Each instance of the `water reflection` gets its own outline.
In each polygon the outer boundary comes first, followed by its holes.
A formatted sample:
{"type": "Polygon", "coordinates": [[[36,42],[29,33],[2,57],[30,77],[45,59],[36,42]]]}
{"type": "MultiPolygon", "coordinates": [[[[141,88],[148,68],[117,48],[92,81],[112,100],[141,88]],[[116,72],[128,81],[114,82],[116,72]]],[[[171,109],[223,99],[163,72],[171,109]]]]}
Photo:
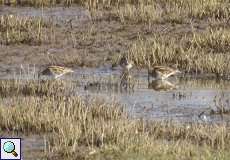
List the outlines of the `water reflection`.
{"type": "Polygon", "coordinates": [[[123,70],[120,77],[120,87],[121,91],[134,91],[134,87],[135,81],[133,77],[130,72],[131,71],[125,70],[123,70]]]}
{"type": "Polygon", "coordinates": [[[94,90],[99,91],[101,90],[101,83],[97,82],[93,82],[95,83],[88,83],[84,86],[84,90],[91,90],[94,91],[92,90],[96,91],[94,90]]]}
{"type": "Polygon", "coordinates": [[[91,80],[89,78],[89,80],[84,86],[84,90],[87,90],[95,93],[96,92],[109,92],[114,93],[131,92],[129,91],[133,92],[134,90],[135,83],[135,79],[132,75],[128,70],[123,70],[120,74],[120,76],[116,76],[119,78],[116,78],[111,75],[110,74],[110,78],[108,78],[100,76],[100,79],[95,78],[91,80]]]}
{"type": "Polygon", "coordinates": [[[179,82],[180,86],[183,86],[187,88],[191,88],[196,89],[194,88],[201,89],[207,88],[214,89],[230,89],[230,81],[226,80],[217,79],[213,78],[197,77],[182,77],[184,78],[180,78],[178,84],[179,82]]]}
{"type": "Polygon", "coordinates": [[[148,89],[154,89],[156,91],[166,91],[173,90],[177,88],[176,85],[166,80],[153,80],[152,82],[148,83],[148,89]]]}
{"type": "Polygon", "coordinates": [[[190,99],[192,96],[192,92],[190,91],[176,91],[178,92],[174,92],[172,95],[174,100],[183,100],[190,99]]]}
{"type": "MultiPolygon", "coordinates": [[[[94,69],[85,68],[77,69],[72,76],[65,76],[63,80],[67,82],[68,79],[74,85],[74,94],[84,97],[97,96],[110,102],[114,99],[124,105],[131,117],[159,120],[168,120],[192,122],[196,121],[201,122],[230,122],[230,115],[229,117],[230,109],[230,81],[226,80],[218,80],[202,77],[184,77],[179,79],[172,77],[168,80],[163,81],[159,80],[148,83],[147,78],[147,73],[141,70],[137,71],[133,70],[131,73],[117,69],[118,70],[111,70],[107,67],[94,69]],[[201,114],[203,112],[206,114],[201,114]]],[[[19,78],[24,81],[22,74],[19,78]]]]}
{"type": "Polygon", "coordinates": [[[107,82],[109,83],[104,82],[102,83],[97,81],[95,82],[89,82],[84,86],[84,90],[87,91],[89,91],[95,93],[107,92],[114,93],[118,93],[119,91],[119,84],[117,83],[111,83],[107,82]]]}

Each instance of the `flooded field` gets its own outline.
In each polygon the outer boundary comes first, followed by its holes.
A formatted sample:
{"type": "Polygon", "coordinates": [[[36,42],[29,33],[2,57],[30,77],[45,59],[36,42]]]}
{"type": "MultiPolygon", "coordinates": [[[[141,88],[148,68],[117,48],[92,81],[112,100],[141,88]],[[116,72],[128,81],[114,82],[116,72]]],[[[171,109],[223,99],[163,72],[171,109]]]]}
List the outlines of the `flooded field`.
{"type": "MultiPolygon", "coordinates": [[[[229,109],[230,82],[226,80],[218,80],[214,78],[206,77],[192,76],[186,75],[182,77],[173,77],[166,81],[159,81],[152,80],[148,83],[147,78],[147,74],[145,70],[132,70],[132,77],[134,80],[134,86],[131,88],[123,88],[120,84],[121,69],[110,69],[107,67],[102,67],[97,69],[81,68],[76,69],[71,75],[67,75],[58,81],[64,81],[70,85],[71,85],[71,91],[65,93],[61,93],[60,95],[79,96],[87,103],[91,103],[95,98],[102,99],[111,104],[115,101],[124,106],[124,110],[127,111],[128,115],[131,119],[143,119],[152,121],[167,122],[178,124],[206,124],[210,125],[215,124],[228,124],[230,120],[229,109]],[[227,114],[218,113],[222,109],[226,110],[227,114]],[[223,106],[223,108],[218,107],[223,106]]],[[[23,149],[24,158],[27,159],[33,158],[34,156],[42,158],[44,157],[44,153],[48,153],[49,149],[47,147],[47,137],[35,135],[23,136],[23,149]]],[[[30,81],[34,81],[34,74],[22,74],[20,75],[10,75],[3,77],[1,81],[9,81],[13,78],[22,83],[27,83],[30,81]]],[[[15,104],[10,97],[0,99],[2,107],[6,105],[11,106],[15,104]]]]}
{"type": "MultiPolygon", "coordinates": [[[[204,76],[179,75],[178,77],[173,77],[167,80],[152,80],[148,83],[146,70],[133,70],[131,74],[133,81],[133,86],[126,88],[120,85],[122,72],[120,68],[112,69],[106,67],[102,67],[97,69],[83,68],[76,69],[75,72],[62,78],[60,81],[64,81],[73,87],[71,90],[71,94],[77,96],[82,96],[86,101],[90,101],[90,99],[97,97],[109,101],[117,101],[121,104],[124,105],[130,116],[134,118],[141,118],[151,120],[161,120],[174,121],[184,123],[188,122],[201,123],[217,123],[221,122],[228,123],[230,116],[221,114],[210,114],[213,112],[217,112],[219,105],[229,106],[230,85],[230,81],[226,80],[219,80],[210,75],[204,76]],[[205,116],[205,120],[201,115],[205,116]]],[[[23,74],[23,71],[21,75],[5,75],[1,80],[5,80],[14,78],[23,83],[34,79],[34,75],[30,74],[23,74]]],[[[51,77],[42,77],[48,79],[51,77]]],[[[226,108],[228,111],[230,108],[226,108]]]]}
{"type": "MultiPolygon", "coordinates": [[[[97,1],[93,0],[77,1],[51,1],[25,1],[21,2],[16,1],[0,6],[0,131],[0,137],[22,137],[24,159],[73,159],[154,159],[214,159],[228,159],[229,155],[230,137],[230,52],[229,1],[194,1],[180,0],[173,2],[151,0],[147,2],[137,1],[97,1]],[[165,80],[148,79],[148,69],[157,65],[168,66],[178,69],[182,72],[165,80]],[[56,79],[51,76],[37,76],[42,70],[51,65],[69,67],[73,72],[56,79]],[[121,69],[121,60],[123,56],[132,61],[133,68],[128,73],[121,69]]],[[[0,4],[7,3],[0,0],[0,4]]]]}
{"type": "Polygon", "coordinates": [[[20,18],[26,18],[30,17],[37,18],[44,18],[45,21],[49,22],[49,21],[54,23],[55,25],[64,26],[71,20],[72,24],[72,27],[76,27],[81,24],[85,22],[83,21],[89,21],[91,18],[89,11],[86,10],[81,7],[71,7],[67,8],[59,7],[50,8],[46,8],[40,9],[42,8],[23,7],[8,7],[4,6],[6,7],[1,7],[1,13],[0,15],[12,15],[17,16],[20,18]]]}
{"type": "MultiPolygon", "coordinates": [[[[202,76],[180,75],[176,77],[172,77],[167,80],[151,80],[148,83],[147,72],[143,69],[139,70],[133,69],[131,72],[133,83],[132,87],[125,88],[121,84],[121,78],[122,70],[118,67],[112,69],[107,66],[94,69],[90,68],[78,68],[74,70],[74,73],[67,75],[56,81],[64,82],[67,91],[55,94],[65,96],[72,96],[81,97],[86,103],[90,103],[96,99],[102,99],[111,104],[117,102],[123,106],[125,111],[131,119],[142,119],[150,121],[168,122],[176,124],[206,124],[210,125],[217,124],[228,124],[230,120],[229,109],[230,82],[227,80],[219,80],[210,75],[202,76]]],[[[24,136],[23,141],[25,159],[29,159],[34,156],[44,158],[44,153],[48,153],[49,149],[47,147],[47,136],[33,135],[31,136],[24,136]]],[[[3,84],[13,80],[19,81],[19,84],[32,85],[28,82],[42,83],[36,78],[37,69],[32,67],[25,71],[21,70],[20,74],[10,74],[2,76],[1,83],[3,84]]],[[[1,99],[0,106],[13,106],[16,104],[13,101],[12,96],[18,96],[13,94],[1,99]]],[[[27,96],[32,94],[25,90],[25,91],[21,96],[27,96]]],[[[50,77],[42,77],[43,80],[50,80],[50,77]]],[[[53,85],[54,88],[61,87],[53,85]]]]}

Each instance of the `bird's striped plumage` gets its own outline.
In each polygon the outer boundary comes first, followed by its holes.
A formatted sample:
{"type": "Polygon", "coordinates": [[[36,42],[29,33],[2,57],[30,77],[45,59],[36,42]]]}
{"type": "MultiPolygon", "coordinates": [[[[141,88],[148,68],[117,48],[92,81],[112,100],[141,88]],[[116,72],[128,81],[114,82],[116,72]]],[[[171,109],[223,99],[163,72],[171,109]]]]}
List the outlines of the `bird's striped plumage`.
{"type": "Polygon", "coordinates": [[[180,73],[180,71],[179,70],[164,66],[156,66],[148,70],[148,80],[150,76],[154,77],[156,79],[167,79],[169,77],[178,73],[180,73]]]}
{"type": "Polygon", "coordinates": [[[41,71],[38,75],[39,77],[42,76],[51,76],[55,78],[56,79],[64,75],[64,74],[74,72],[72,69],[66,67],[58,66],[48,66],[48,67],[41,71]]]}

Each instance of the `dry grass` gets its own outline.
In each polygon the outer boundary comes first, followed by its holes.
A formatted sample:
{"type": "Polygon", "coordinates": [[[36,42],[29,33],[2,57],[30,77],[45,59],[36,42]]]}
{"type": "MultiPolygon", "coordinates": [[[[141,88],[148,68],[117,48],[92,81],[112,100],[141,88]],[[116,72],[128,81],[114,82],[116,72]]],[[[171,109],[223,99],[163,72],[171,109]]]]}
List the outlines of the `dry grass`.
{"type": "MultiPolygon", "coordinates": [[[[110,45],[118,44],[119,54],[110,55],[112,60],[118,62],[120,54],[126,54],[140,67],[150,67],[156,65],[176,65],[180,69],[190,73],[214,73],[219,76],[228,76],[230,68],[229,63],[230,58],[228,53],[230,48],[228,20],[230,15],[229,4],[228,0],[174,0],[148,0],[144,2],[140,0],[106,0],[68,0],[62,1],[54,0],[50,1],[24,0],[20,3],[12,0],[11,5],[32,6],[39,7],[61,5],[82,5],[90,10],[95,24],[90,23],[89,27],[80,31],[75,28],[67,28],[55,27],[39,18],[20,17],[11,15],[0,16],[0,42],[4,45],[22,44],[35,45],[50,44],[63,46],[67,45],[75,49],[84,50],[85,54],[81,57],[77,53],[74,57],[70,54],[60,55],[51,54],[47,55],[52,64],[84,65],[89,52],[95,53],[104,51],[106,44],[109,55],[113,52],[110,45]],[[104,30],[100,28],[100,23],[107,24],[114,21],[119,22],[119,27],[110,26],[104,30]],[[166,29],[173,30],[168,32],[158,32],[159,25],[166,25],[166,29]],[[178,26],[186,29],[181,31],[178,26]],[[130,39],[129,32],[133,35],[130,39]]],[[[114,102],[109,103],[98,99],[87,99],[62,93],[70,90],[74,87],[61,81],[33,81],[0,81],[0,94],[2,98],[0,105],[0,126],[2,131],[42,134],[48,134],[48,147],[46,151],[51,156],[56,153],[61,157],[84,159],[177,159],[224,159],[229,159],[230,135],[230,129],[228,125],[186,124],[173,124],[169,122],[154,122],[129,118],[121,105],[114,102]]],[[[218,112],[225,112],[225,106],[229,105],[229,101],[223,102],[217,98],[216,103],[218,112]]]]}
{"type": "Polygon", "coordinates": [[[215,96],[214,101],[215,107],[211,109],[211,112],[209,113],[214,114],[218,114],[222,115],[225,114],[229,114],[230,112],[230,110],[229,106],[230,108],[229,96],[224,94],[225,93],[220,93],[219,95],[215,96]]]}
{"type": "MultiPolygon", "coordinates": [[[[50,0],[52,1],[44,0],[9,0],[9,4],[16,5],[25,5],[41,7],[48,6],[64,5],[65,6],[80,5],[90,9],[93,15],[97,10],[110,10],[110,16],[119,18],[121,22],[125,22],[146,23],[168,23],[166,22],[182,24],[183,23],[188,22],[188,18],[205,19],[209,18],[228,21],[228,18],[230,14],[229,4],[227,0],[208,0],[196,0],[192,1],[186,0],[178,0],[174,1],[166,0],[168,1],[151,0],[145,1],[139,0],[135,1],[131,0],[126,1],[122,0],[66,0],[62,1],[58,0],[50,0]]],[[[0,3],[4,4],[4,0],[1,0],[0,3]]]]}
{"type": "Polygon", "coordinates": [[[53,28],[51,23],[46,22],[41,18],[25,17],[21,17],[13,15],[2,15],[0,18],[0,36],[1,34],[0,43],[3,44],[7,45],[14,44],[22,44],[37,45],[43,43],[47,43],[51,36],[52,36],[52,32],[50,32],[53,28]]]}
{"type": "MultiPolygon", "coordinates": [[[[176,64],[178,68],[190,73],[214,73],[220,77],[227,77],[230,68],[228,62],[230,58],[228,54],[230,48],[229,44],[229,27],[227,27],[229,14],[230,14],[228,1],[224,0],[196,1],[183,0],[167,1],[148,0],[144,2],[139,0],[135,1],[111,0],[107,1],[101,0],[97,0],[77,1],[72,0],[64,3],[81,5],[89,9],[93,16],[93,20],[96,24],[88,25],[86,29],[80,29],[78,30],[70,29],[68,25],[66,28],[58,27],[46,22],[41,18],[26,18],[10,15],[2,16],[0,22],[1,28],[0,32],[1,36],[0,41],[4,45],[17,44],[39,45],[44,44],[70,46],[75,49],[84,49],[85,55],[81,57],[74,55],[74,57],[65,55],[58,59],[56,55],[52,63],[61,64],[63,63],[73,65],[85,66],[86,56],[90,53],[104,52],[111,55],[111,49],[110,45],[118,41],[123,40],[122,46],[128,45],[129,51],[125,51],[126,47],[122,50],[122,54],[127,54],[134,59],[136,65],[143,67],[158,65],[172,65],[176,64]],[[140,30],[140,35],[130,40],[128,37],[124,37],[113,31],[98,31],[97,24],[101,20],[109,21],[112,20],[118,21],[125,30],[125,25],[139,25],[149,29],[149,35],[140,30]],[[170,28],[177,31],[171,33],[158,33],[158,31],[151,31],[155,24],[167,24],[165,29],[170,28]],[[177,25],[185,25],[185,30],[177,29],[177,25]],[[205,29],[196,29],[200,25],[207,26],[205,29]],[[112,41],[107,42],[112,37],[117,37],[112,41]]],[[[31,4],[37,6],[42,6],[58,4],[62,1],[22,1],[21,5],[31,4]]],[[[114,54],[111,59],[118,59],[119,54],[114,54]]],[[[106,58],[103,58],[101,63],[105,63],[106,58]]],[[[91,60],[88,65],[92,65],[91,60]]],[[[132,31],[130,29],[126,32],[132,31]]]]}
{"type": "Polygon", "coordinates": [[[228,37],[229,29],[223,29],[219,30],[208,30],[204,32],[200,33],[194,33],[186,35],[179,37],[175,36],[175,37],[164,35],[155,34],[152,38],[148,38],[140,37],[130,48],[128,55],[133,58],[135,62],[138,66],[144,66],[149,67],[156,65],[172,65],[176,64],[178,68],[186,71],[192,73],[214,73],[220,76],[228,76],[230,67],[228,62],[230,59],[229,55],[227,54],[229,49],[229,39],[228,37]]]}
{"type": "Polygon", "coordinates": [[[199,80],[199,77],[193,77],[183,78],[178,82],[183,86],[188,85],[189,87],[199,89],[203,88],[204,89],[210,88],[211,89],[217,89],[226,90],[230,89],[230,82],[228,80],[224,80],[216,79],[213,75],[211,78],[211,76],[209,77],[205,77],[207,78],[201,77],[199,80]]]}
{"type": "Polygon", "coordinates": [[[183,23],[187,21],[187,18],[193,18],[202,19],[209,18],[227,20],[230,12],[229,7],[229,3],[225,0],[221,1],[215,0],[208,1],[202,0],[201,1],[197,0],[193,1],[186,0],[166,1],[162,1],[151,0],[147,1],[138,1],[135,3],[125,3],[125,5],[119,6],[117,10],[118,15],[123,22],[130,20],[136,22],[143,22],[150,23],[157,22],[164,23],[168,22],[175,23],[183,23]]]}
{"type": "Polygon", "coordinates": [[[133,157],[145,158],[157,156],[161,159],[168,158],[176,159],[180,158],[185,159],[189,158],[196,159],[202,157],[206,159],[215,156],[225,159],[229,154],[227,151],[230,145],[230,129],[228,125],[192,124],[175,124],[168,122],[155,122],[135,119],[130,119],[119,103],[112,102],[108,103],[100,99],[90,98],[86,98],[75,96],[66,96],[61,94],[37,96],[32,94],[29,96],[15,96],[7,99],[3,98],[0,104],[0,124],[1,130],[5,130],[13,132],[44,134],[48,135],[47,145],[48,145],[46,152],[51,156],[52,154],[71,158],[76,156],[80,159],[93,159],[95,158],[100,159],[109,156],[118,159],[133,157]]]}
{"type": "Polygon", "coordinates": [[[6,97],[13,96],[11,97],[24,96],[56,96],[62,94],[67,94],[71,92],[74,88],[73,84],[68,81],[64,81],[58,80],[60,81],[46,80],[29,80],[25,81],[19,80],[1,80],[0,83],[0,93],[1,97],[6,97]]]}
{"type": "MultiPolygon", "coordinates": [[[[192,1],[186,0],[177,0],[173,1],[169,0],[164,1],[152,0],[143,1],[139,0],[133,1],[135,0],[66,0],[62,1],[58,0],[50,0],[52,1],[44,0],[9,0],[7,4],[18,5],[26,5],[42,7],[43,6],[52,6],[60,4],[68,6],[76,4],[85,6],[90,9],[107,9],[116,8],[117,10],[121,9],[120,13],[124,13],[122,17],[128,17],[134,20],[138,17],[143,17],[140,19],[146,20],[154,15],[154,12],[158,13],[159,17],[166,16],[166,17],[171,15],[174,18],[182,16],[187,17],[185,16],[203,18],[209,17],[220,18],[227,18],[229,15],[229,4],[227,0],[208,0],[210,1],[202,0],[196,0],[192,1]]],[[[0,3],[4,5],[4,0],[1,0],[0,3]]]]}

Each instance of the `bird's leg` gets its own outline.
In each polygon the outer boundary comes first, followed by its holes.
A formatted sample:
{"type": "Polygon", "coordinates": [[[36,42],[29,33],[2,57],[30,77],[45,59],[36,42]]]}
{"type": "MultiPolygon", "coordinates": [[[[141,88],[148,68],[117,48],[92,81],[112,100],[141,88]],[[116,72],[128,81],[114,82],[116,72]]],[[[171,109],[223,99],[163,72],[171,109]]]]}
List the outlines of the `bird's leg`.
{"type": "Polygon", "coordinates": [[[149,73],[148,75],[148,84],[149,82],[149,73]]]}
{"type": "Polygon", "coordinates": [[[37,75],[37,78],[40,79],[41,78],[41,74],[40,71],[37,75]]]}
{"type": "Polygon", "coordinates": [[[38,75],[40,74],[34,74],[34,80],[38,80],[40,76],[38,75]]]}
{"type": "Polygon", "coordinates": [[[148,85],[150,82],[150,72],[148,68],[148,85]]]}
{"type": "Polygon", "coordinates": [[[150,69],[151,65],[150,62],[150,58],[148,56],[147,59],[148,57],[147,61],[148,65],[147,63],[148,71],[148,85],[150,82],[150,69]]]}

